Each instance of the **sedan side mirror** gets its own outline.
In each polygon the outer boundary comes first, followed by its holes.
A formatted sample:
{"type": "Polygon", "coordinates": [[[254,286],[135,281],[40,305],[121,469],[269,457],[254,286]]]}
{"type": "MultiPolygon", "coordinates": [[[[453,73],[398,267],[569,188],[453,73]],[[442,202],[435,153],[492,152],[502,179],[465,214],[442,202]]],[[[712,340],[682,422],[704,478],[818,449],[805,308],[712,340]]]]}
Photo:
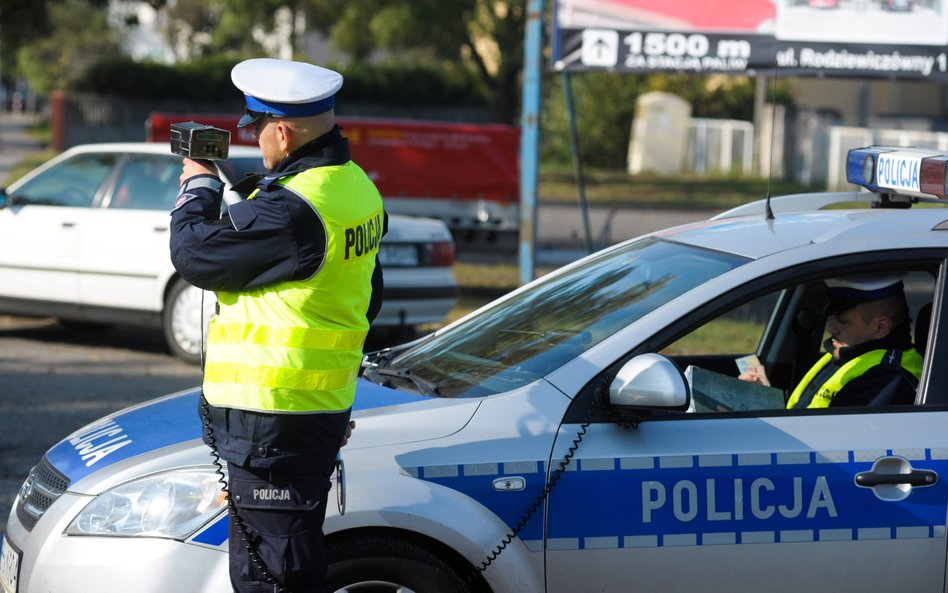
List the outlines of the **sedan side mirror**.
{"type": "Polygon", "coordinates": [[[6,208],[9,204],[8,196],[7,196],[5,188],[0,188],[0,209],[6,208]]]}
{"type": "Polygon", "coordinates": [[[675,410],[687,410],[690,405],[691,396],[689,387],[684,376],[675,363],[663,356],[649,353],[637,356],[623,365],[609,387],[609,399],[611,405],[622,410],[634,411],[675,410]]]}

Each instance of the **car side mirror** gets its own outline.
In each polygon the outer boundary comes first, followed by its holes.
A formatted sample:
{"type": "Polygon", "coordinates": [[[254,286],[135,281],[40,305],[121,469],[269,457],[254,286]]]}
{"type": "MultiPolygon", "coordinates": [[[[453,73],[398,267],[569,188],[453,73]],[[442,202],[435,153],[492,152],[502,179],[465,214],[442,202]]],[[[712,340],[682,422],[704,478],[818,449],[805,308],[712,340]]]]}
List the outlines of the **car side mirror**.
{"type": "Polygon", "coordinates": [[[0,209],[6,208],[9,204],[9,200],[5,188],[0,188],[0,209]]]}
{"type": "Polygon", "coordinates": [[[662,355],[649,353],[637,356],[623,365],[610,385],[609,392],[609,403],[620,410],[636,411],[673,410],[687,410],[691,402],[691,393],[686,379],[675,363],[662,355]]]}

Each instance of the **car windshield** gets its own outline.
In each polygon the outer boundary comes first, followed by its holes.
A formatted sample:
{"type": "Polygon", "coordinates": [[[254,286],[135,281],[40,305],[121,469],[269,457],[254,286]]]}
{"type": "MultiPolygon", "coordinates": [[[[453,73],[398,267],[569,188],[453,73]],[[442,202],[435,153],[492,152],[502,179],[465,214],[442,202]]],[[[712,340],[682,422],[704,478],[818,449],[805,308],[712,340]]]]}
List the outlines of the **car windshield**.
{"type": "MultiPolygon", "coordinates": [[[[566,272],[554,275],[449,329],[422,342],[397,356],[382,370],[385,382],[445,397],[477,397],[502,392],[528,384],[549,373],[672,299],[748,261],[738,256],[650,238],[599,254],[566,272]]],[[[380,376],[367,370],[366,377],[380,376]]]]}

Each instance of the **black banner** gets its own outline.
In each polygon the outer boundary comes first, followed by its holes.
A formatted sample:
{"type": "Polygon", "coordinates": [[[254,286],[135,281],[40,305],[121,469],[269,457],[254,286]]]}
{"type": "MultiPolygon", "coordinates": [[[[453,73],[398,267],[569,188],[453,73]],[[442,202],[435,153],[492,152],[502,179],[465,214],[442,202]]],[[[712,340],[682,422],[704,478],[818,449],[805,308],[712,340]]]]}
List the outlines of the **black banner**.
{"type": "Polygon", "coordinates": [[[948,82],[948,47],[924,45],[869,45],[862,43],[836,43],[777,40],[773,35],[642,29],[562,28],[557,30],[552,67],[557,70],[588,71],[642,72],[676,71],[703,74],[721,73],[732,74],[775,70],[790,75],[851,76],[863,78],[902,78],[948,82]]]}

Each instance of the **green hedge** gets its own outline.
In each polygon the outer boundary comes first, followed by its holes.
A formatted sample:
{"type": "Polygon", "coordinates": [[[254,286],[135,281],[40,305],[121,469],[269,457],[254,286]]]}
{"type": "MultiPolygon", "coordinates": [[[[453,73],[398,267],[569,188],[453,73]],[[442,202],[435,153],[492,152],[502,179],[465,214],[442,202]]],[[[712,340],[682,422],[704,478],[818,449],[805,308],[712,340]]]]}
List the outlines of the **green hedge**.
{"type": "MultiPolygon", "coordinates": [[[[90,67],[86,76],[76,84],[76,91],[136,98],[224,101],[233,99],[234,89],[230,79],[230,71],[238,60],[224,57],[206,59],[173,65],[134,61],[127,58],[117,57],[98,62],[90,67]]],[[[346,78],[341,95],[349,102],[389,103],[401,105],[484,105],[485,97],[483,87],[473,72],[452,66],[439,67],[388,63],[379,65],[353,65],[337,67],[346,78]]]]}

